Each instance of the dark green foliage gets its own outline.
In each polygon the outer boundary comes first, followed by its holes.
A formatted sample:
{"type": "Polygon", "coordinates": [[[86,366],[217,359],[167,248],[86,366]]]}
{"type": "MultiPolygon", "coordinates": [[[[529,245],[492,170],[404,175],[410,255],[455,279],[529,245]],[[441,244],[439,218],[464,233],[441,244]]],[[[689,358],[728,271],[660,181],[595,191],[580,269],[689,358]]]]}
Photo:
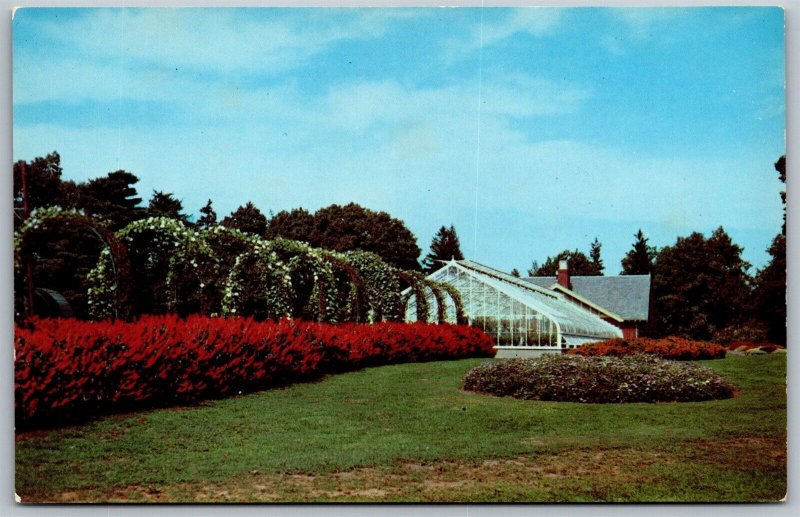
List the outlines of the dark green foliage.
{"type": "Polygon", "coordinates": [[[655,258],[657,251],[655,247],[648,245],[648,237],[647,239],[640,228],[634,236],[636,240],[621,262],[622,269],[621,275],[642,275],[652,273],[655,258]]]}
{"type": "MultiPolygon", "coordinates": [[[[783,222],[781,234],[777,235],[768,249],[771,259],[769,263],[757,273],[755,280],[754,301],[754,315],[766,328],[767,335],[769,340],[782,345],[786,345],[786,318],[787,314],[786,293],[786,191],[780,193],[784,207],[783,222]]],[[[781,182],[785,183],[786,177],[785,156],[781,156],[775,164],[781,182]]]]}
{"type": "Polygon", "coordinates": [[[22,193],[22,171],[24,166],[27,174],[28,205],[30,210],[41,207],[63,205],[64,197],[61,178],[62,170],[60,163],[60,155],[55,151],[44,157],[37,157],[32,162],[17,161],[13,167],[13,196],[15,216],[14,221],[14,228],[18,227],[22,221],[23,198],[22,193]]]}
{"type": "Polygon", "coordinates": [[[254,206],[252,202],[247,202],[247,204],[240,207],[231,214],[223,219],[221,225],[259,236],[264,236],[267,226],[267,220],[263,213],[258,208],[254,206]]]}
{"type": "Polygon", "coordinates": [[[652,287],[656,314],[651,317],[656,335],[676,335],[705,340],[711,339],[717,331],[742,321],[746,314],[749,291],[747,270],[750,265],[741,258],[742,248],[735,244],[721,226],[707,239],[701,234],[696,232],[687,237],[679,237],[675,245],[666,247],[660,251],[656,261],[652,287]]]}
{"type": "Polygon", "coordinates": [[[463,389],[499,396],[509,396],[517,398],[548,401],[598,403],[687,401],[699,401],[729,398],[733,396],[734,388],[727,380],[713,371],[693,363],[682,363],[666,360],[650,355],[637,355],[621,357],[589,357],[553,354],[534,359],[516,359],[486,363],[469,371],[463,379],[463,389]]]}
{"type": "MultiPolygon", "coordinates": [[[[786,165],[785,156],[781,156],[778,160],[774,165],[776,171],[778,172],[780,181],[785,184],[786,180],[786,165]]],[[[785,235],[786,233],[786,194],[785,190],[780,192],[781,199],[784,207],[783,221],[782,230],[782,234],[785,235]]]]}
{"type": "Polygon", "coordinates": [[[270,240],[278,237],[282,237],[287,239],[310,243],[315,240],[316,228],[314,215],[302,208],[298,208],[287,211],[280,211],[270,219],[266,232],[266,238],[270,240]]]}
{"type": "Polygon", "coordinates": [[[122,170],[108,173],[105,177],[95,178],[86,183],[78,185],[78,207],[84,210],[87,215],[96,219],[106,222],[110,229],[115,230],[123,228],[132,222],[145,217],[145,209],[138,207],[142,200],[137,196],[137,192],[134,186],[139,180],[135,175],[122,170]]]}
{"type": "Polygon", "coordinates": [[[147,209],[147,215],[151,217],[166,217],[178,220],[184,223],[188,223],[188,216],[183,213],[183,209],[182,202],[176,198],[172,193],[166,193],[162,191],[156,191],[154,190],[147,209]]]}
{"type": "Polygon", "coordinates": [[[755,280],[756,285],[754,296],[755,315],[766,327],[768,341],[783,345],[787,344],[786,324],[787,314],[786,291],[786,236],[778,234],[768,250],[772,258],[768,265],[759,271],[755,280]]]}
{"type": "Polygon", "coordinates": [[[217,224],[217,215],[212,206],[212,201],[210,198],[207,203],[204,207],[200,209],[201,216],[195,224],[195,227],[200,230],[205,230],[217,224]]]}
{"type": "Polygon", "coordinates": [[[423,260],[422,264],[425,271],[430,273],[442,267],[442,261],[448,261],[452,259],[458,260],[462,260],[464,257],[460,247],[460,242],[453,224],[448,228],[442,226],[433,237],[430,251],[423,260]]]}
{"type": "MultiPolygon", "coordinates": [[[[84,318],[88,316],[87,301],[87,274],[94,265],[104,244],[100,237],[85,226],[66,221],[49,221],[30,233],[19,250],[22,263],[33,263],[33,285],[37,288],[45,288],[55,290],[67,299],[73,311],[73,317],[84,318]]],[[[15,276],[16,295],[24,296],[24,272],[20,269],[15,276]]]]}
{"type": "Polygon", "coordinates": [[[414,236],[401,220],[393,218],[387,212],[376,212],[353,203],[344,206],[334,205],[318,210],[314,215],[316,229],[313,239],[308,243],[313,246],[336,251],[362,250],[374,253],[393,266],[408,270],[418,270],[420,267],[417,261],[420,251],[414,236]]]}
{"type": "Polygon", "coordinates": [[[519,271],[517,268],[513,268],[510,273],[513,276],[517,278],[521,278],[519,277],[521,276],[519,271]]]}
{"type": "Polygon", "coordinates": [[[602,276],[602,262],[600,265],[601,269],[598,269],[598,264],[589,259],[584,253],[576,249],[575,251],[565,250],[553,257],[548,257],[544,264],[537,268],[538,264],[534,260],[532,268],[528,270],[529,276],[556,276],[558,269],[560,260],[567,260],[570,274],[572,276],[602,276]]]}
{"type": "Polygon", "coordinates": [[[596,236],[590,247],[590,252],[589,256],[593,270],[596,272],[596,275],[601,275],[604,269],[604,265],[601,256],[601,249],[602,245],[596,236]]]}

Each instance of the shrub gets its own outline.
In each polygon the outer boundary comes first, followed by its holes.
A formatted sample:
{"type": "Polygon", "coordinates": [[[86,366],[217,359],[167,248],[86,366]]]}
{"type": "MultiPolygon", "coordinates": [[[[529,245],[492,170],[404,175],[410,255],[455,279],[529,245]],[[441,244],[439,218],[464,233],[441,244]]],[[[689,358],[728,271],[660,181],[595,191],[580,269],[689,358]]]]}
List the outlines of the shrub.
{"type": "Polygon", "coordinates": [[[729,398],[733,396],[734,388],[728,381],[711,370],[698,365],[664,360],[651,355],[637,355],[621,357],[585,357],[570,355],[548,355],[533,359],[515,359],[486,363],[470,370],[463,379],[463,388],[468,391],[533,400],[602,403],[680,401],[698,401],[729,398]]]}
{"type": "Polygon", "coordinates": [[[679,337],[667,337],[659,339],[645,338],[623,339],[614,339],[592,343],[588,343],[567,352],[569,354],[589,356],[622,356],[640,354],[652,354],[665,359],[682,360],[716,359],[725,357],[726,349],[722,346],[715,343],[691,340],[679,337]]]}
{"type": "Polygon", "coordinates": [[[104,412],[122,411],[133,407],[174,405],[264,388],[268,386],[316,378],[324,374],[393,363],[493,356],[493,341],[481,331],[465,326],[393,323],[336,325],[282,320],[278,322],[257,322],[248,318],[216,318],[193,316],[183,319],[173,316],[149,316],[132,323],[107,321],[94,323],[75,320],[34,320],[24,328],[17,327],[15,339],[15,400],[17,425],[61,421],[104,412]]]}

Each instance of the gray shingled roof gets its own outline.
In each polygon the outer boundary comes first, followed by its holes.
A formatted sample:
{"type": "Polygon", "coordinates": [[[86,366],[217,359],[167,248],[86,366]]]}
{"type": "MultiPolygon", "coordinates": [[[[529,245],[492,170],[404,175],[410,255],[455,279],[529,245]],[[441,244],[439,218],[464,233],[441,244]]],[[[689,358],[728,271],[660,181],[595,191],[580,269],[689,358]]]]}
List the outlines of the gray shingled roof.
{"type": "MultiPolygon", "coordinates": [[[[649,315],[649,303],[651,280],[650,275],[622,275],[618,276],[571,276],[572,291],[584,298],[627,320],[647,320],[649,315]]],[[[523,279],[540,287],[548,288],[557,282],[555,275],[547,277],[530,277],[523,279]]]]}

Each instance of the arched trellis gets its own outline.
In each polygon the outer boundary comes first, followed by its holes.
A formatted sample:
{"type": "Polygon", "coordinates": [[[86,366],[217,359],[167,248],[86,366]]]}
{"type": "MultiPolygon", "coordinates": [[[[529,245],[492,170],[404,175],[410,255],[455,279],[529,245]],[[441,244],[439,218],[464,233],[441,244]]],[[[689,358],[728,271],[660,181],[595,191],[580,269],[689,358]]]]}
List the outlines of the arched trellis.
{"type": "Polygon", "coordinates": [[[287,264],[280,260],[276,252],[270,247],[268,242],[258,240],[251,249],[239,255],[227,276],[222,303],[222,314],[227,315],[251,315],[271,319],[276,319],[292,316],[294,293],[291,281],[290,270],[287,264]],[[245,286],[249,286],[248,291],[243,290],[245,286]]]}
{"type": "Polygon", "coordinates": [[[333,271],[329,261],[325,259],[323,252],[304,243],[282,238],[278,238],[265,242],[266,247],[277,254],[278,258],[286,262],[293,287],[294,299],[294,314],[303,313],[317,321],[326,322],[336,322],[338,318],[338,293],[333,271]],[[311,289],[306,300],[301,288],[308,287],[311,283],[311,289]]]}
{"type": "Polygon", "coordinates": [[[212,306],[212,314],[224,310],[224,298],[230,272],[233,268],[238,257],[247,252],[254,250],[256,246],[263,242],[258,236],[225,226],[215,225],[200,231],[200,236],[210,248],[218,263],[219,271],[209,286],[209,293],[213,299],[212,306]]]}
{"type": "Polygon", "coordinates": [[[361,322],[368,321],[368,313],[369,301],[365,283],[357,269],[349,263],[344,255],[332,251],[322,250],[322,257],[329,262],[334,272],[340,271],[349,284],[349,287],[337,286],[337,290],[340,295],[339,303],[340,309],[339,321],[344,321],[361,322]],[[347,290],[346,297],[344,295],[345,288],[347,290]]]}
{"type": "Polygon", "coordinates": [[[456,288],[449,284],[432,280],[415,271],[397,272],[411,287],[410,291],[403,297],[403,310],[405,314],[410,297],[415,296],[417,321],[426,322],[430,320],[430,304],[426,295],[426,290],[430,291],[436,303],[436,319],[439,324],[447,323],[447,309],[446,296],[449,296],[454,304],[456,324],[465,324],[467,320],[463,309],[463,305],[460,294],[456,288]]]}
{"type": "MultiPolygon", "coordinates": [[[[402,312],[405,314],[408,302],[413,294],[415,298],[416,306],[416,318],[418,322],[428,322],[430,318],[430,307],[427,299],[425,290],[429,287],[428,283],[423,275],[414,271],[407,271],[397,270],[396,275],[410,285],[411,290],[402,298],[402,312]]],[[[434,296],[436,296],[436,291],[434,290],[434,296]]],[[[436,304],[441,308],[441,304],[436,304]]],[[[437,296],[437,303],[439,298],[437,296]]]]}
{"type": "MultiPolygon", "coordinates": [[[[113,302],[109,303],[106,312],[106,317],[126,318],[130,316],[130,302],[132,298],[133,286],[131,279],[131,265],[127,249],[121,240],[102,223],[76,210],[65,210],[59,207],[48,207],[34,210],[23,224],[14,234],[14,252],[15,269],[21,268],[22,252],[26,243],[26,239],[33,231],[43,228],[48,224],[58,221],[76,224],[86,228],[105,245],[101,254],[105,255],[107,274],[115,286],[116,295],[113,302]]],[[[91,313],[91,291],[90,287],[89,298],[91,313]]],[[[89,282],[93,282],[90,273],[89,282]]]]}
{"type": "MultiPolygon", "coordinates": [[[[160,261],[166,260],[165,293],[155,293],[163,296],[164,300],[156,300],[157,306],[150,307],[150,310],[164,310],[171,312],[185,308],[207,312],[210,307],[206,288],[213,280],[217,273],[217,264],[212,252],[199,233],[188,227],[178,220],[162,217],[152,217],[133,222],[116,233],[118,239],[129,246],[139,238],[147,238],[146,251],[155,253],[144,260],[142,273],[159,274],[160,261]],[[196,302],[196,307],[189,305],[196,302]]],[[[108,250],[104,249],[95,268],[88,274],[93,285],[89,293],[95,319],[105,317],[104,310],[117,296],[118,286],[108,275],[108,250]]]]}
{"type": "Polygon", "coordinates": [[[463,302],[460,293],[456,287],[446,282],[436,282],[441,289],[449,295],[453,303],[455,310],[456,323],[460,325],[469,323],[463,308],[463,302]]]}
{"type": "Polygon", "coordinates": [[[371,322],[388,321],[402,321],[404,316],[402,300],[400,294],[400,286],[396,270],[373,253],[362,251],[349,251],[341,254],[345,261],[356,269],[364,283],[366,290],[369,308],[368,309],[367,320],[371,322]]]}

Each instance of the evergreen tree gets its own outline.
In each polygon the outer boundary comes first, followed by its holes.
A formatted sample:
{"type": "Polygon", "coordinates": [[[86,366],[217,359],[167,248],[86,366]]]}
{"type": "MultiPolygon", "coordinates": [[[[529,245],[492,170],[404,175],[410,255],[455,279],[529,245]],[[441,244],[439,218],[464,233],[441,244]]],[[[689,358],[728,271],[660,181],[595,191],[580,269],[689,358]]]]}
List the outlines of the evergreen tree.
{"type": "Polygon", "coordinates": [[[148,215],[152,217],[166,217],[179,220],[185,223],[188,223],[188,216],[182,213],[183,207],[181,201],[175,198],[173,194],[154,190],[147,209],[148,215]]]}
{"type": "Polygon", "coordinates": [[[510,274],[515,277],[518,278],[521,276],[519,271],[517,268],[513,268],[510,274]]]}
{"type": "Polygon", "coordinates": [[[539,261],[533,260],[531,266],[527,271],[528,276],[538,276],[535,274],[539,271],[540,267],[540,266],[538,262],[539,261]]]}
{"type": "Polygon", "coordinates": [[[433,237],[430,251],[423,260],[422,264],[425,271],[429,272],[433,272],[441,267],[441,261],[448,261],[452,259],[459,260],[464,259],[463,254],[460,248],[460,242],[453,224],[448,228],[442,226],[433,237]]]}
{"type": "Polygon", "coordinates": [[[246,205],[240,207],[228,216],[223,219],[221,223],[224,226],[237,229],[241,231],[253,234],[260,236],[264,236],[267,226],[267,220],[263,213],[256,207],[249,200],[246,205]]]}
{"type": "Polygon", "coordinates": [[[654,260],[656,255],[656,248],[648,245],[648,237],[647,239],[640,228],[634,236],[636,240],[621,262],[622,268],[622,275],[643,275],[652,273],[654,260]]]}
{"type": "Polygon", "coordinates": [[[86,183],[77,186],[78,205],[90,216],[106,222],[112,230],[117,230],[127,226],[130,222],[140,219],[145,216],[145,209],[139,206],[142,200],[137,195],[137,191],[133,185],[139,181],[137,177],[131,173],[121,170],[106,174],[107,176],[93,179],[86,183]]]}
{"type": "Polygon", "coordinates": [[[213,200],[209,199],[204,207],[200,209],[201,216],[195,224],[196,228],[203,230],[207,229],[217,224],[217,215],[212,206],[212,201],[213,200]]]}
{"type": "Polygon", "coordinates": [[[591,261],[592,266],[594,270],[594,276],[601,276],[604,269],[604,265],[601,256],[601,249],[602,245],[596,237],[592,244],[590,246],[590,252],[589,257],[591,261]]]}

